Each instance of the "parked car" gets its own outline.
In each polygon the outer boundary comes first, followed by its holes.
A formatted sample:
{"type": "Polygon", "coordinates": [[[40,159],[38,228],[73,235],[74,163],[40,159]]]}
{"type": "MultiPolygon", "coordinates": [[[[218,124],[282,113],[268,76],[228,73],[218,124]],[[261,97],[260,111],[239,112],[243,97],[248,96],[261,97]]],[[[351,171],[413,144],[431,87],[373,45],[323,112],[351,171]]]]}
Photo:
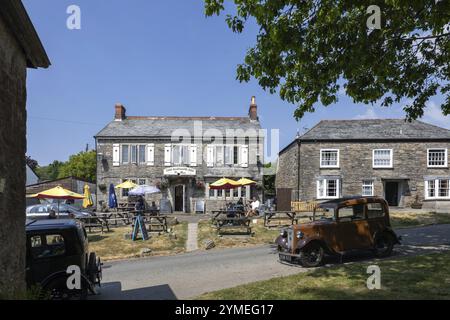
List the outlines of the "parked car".
{"type": "Polygon", "coordinates": [[[391,228],[389,216],[389,206],[384,199],[376,197],[355,197],[336,199],[321,203],[315,209],[311,218],[311,222],[291,226],[281,230],[280,236],[276,240],[280,261],[291,263],[299,263],[306,267],[316,267],[322,263],[325,254],[332,255],[341,255],[356,250],[371,250],[379,257],[390,256],[395,244],[400,244],[400,239],[391,228]]]}
{"type": "Polygon", "coordinates": [[[89,252],[87,235],[82,223],[73,219],[54,219],[52,220],[27,220],[26,225],[26,281],[29,288],[39,286],[41,291],[42,297],[53,299],[85,299],[89,293],[96,294],[95,286],[100,284],[102,273],[101,262],[94,252],[89,252]],[[71,275],[67,273],[68,266],[77,265],[80,269],[81,279],[81,287],[79,290],[75,289],[69,289],[67,285],[67,279],[71,275]]]}
{"type": "MultiPolygon", "coordinates": [[[[51,210],[58,212],[58,203],[53,203],[49,204],[39,204],[26,207],[26,215],[27,219],[48,219],[49,214],[51,210]]],[[[59,218],[80,218],[87,217],[93,215],[88,211],[84,211],[74,206],[62,203],[59,206],[59,218]]]]}

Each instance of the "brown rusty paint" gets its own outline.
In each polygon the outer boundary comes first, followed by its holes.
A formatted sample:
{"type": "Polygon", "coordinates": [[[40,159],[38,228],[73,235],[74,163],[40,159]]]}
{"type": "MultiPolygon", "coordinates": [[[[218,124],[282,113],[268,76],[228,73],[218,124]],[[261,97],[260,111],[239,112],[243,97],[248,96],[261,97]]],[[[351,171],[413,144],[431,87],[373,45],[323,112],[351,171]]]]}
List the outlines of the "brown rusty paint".
{"type": "Polygon", "coordinates": [[[292,254],[297,254],[300,248],[311,241],[318,240],[325,244],[328,249],[333,253],[339,253],[350,250],[372,248],[374,244],[374,235],[378,232],[390,229],[389,208],[385,200],[381,198],[373,197],[363,198],[344,200],[337,203],[333,221],[324,221],[318,220],[307,223],[295,225],[293,227],[293,241],[290,250],[292,254]],[[364,219],[343,222],[339,220],[338,213],[340,208],[346,207],[356,205],[364,205],[364,219]],[[366,204],[379,203],[383,206],[384,216],[368,219],[366,204]],[[297,239],[296,235],[299,230],[304,234],[303,239],[297,239]]]}

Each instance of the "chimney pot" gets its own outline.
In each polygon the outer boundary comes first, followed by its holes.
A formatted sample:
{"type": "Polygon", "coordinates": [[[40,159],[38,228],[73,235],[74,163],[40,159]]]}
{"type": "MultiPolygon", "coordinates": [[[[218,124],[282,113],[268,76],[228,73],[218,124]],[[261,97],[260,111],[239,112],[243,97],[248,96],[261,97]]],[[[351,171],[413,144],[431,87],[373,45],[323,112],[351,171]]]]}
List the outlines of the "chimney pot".
{"type": "Polygon", "coordinates": [[[115,106],[115,121],[121,121],[125,119],[126,117],[126,110],[124,106],[122,104],[118,103],[115,106]]]}
{"type": "Polygon", "coordinates": [[[250,120],[258,121],[257,109],[256,100],[255,96],[252,96],[251,99],[251,103],[249,109],[249,116],[250,120]]]}

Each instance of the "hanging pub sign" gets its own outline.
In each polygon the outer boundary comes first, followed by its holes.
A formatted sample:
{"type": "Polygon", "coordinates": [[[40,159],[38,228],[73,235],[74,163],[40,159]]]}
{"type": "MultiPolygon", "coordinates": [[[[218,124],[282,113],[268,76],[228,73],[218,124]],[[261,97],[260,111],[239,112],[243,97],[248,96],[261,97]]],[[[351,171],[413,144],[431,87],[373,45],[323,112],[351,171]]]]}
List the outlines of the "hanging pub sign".
{"type": "Polygon", "coordinates": [[[168,168],[164,169],[164,175],[169,176],[195,176],[196,174],[196,170],[188,167],[170,167],[172,168],[168,168]]]}

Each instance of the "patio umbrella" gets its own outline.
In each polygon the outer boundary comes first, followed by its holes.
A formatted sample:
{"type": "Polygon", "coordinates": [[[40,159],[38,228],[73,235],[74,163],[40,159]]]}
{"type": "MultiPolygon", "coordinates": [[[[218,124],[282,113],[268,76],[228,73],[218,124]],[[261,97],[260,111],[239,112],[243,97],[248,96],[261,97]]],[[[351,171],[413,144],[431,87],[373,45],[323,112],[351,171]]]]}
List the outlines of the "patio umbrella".
{"type": "Polygon", "coordinates": [[[41,199],[55,199],[57,200],[58,208],[57,216],[59,217],[59,206],[60,200],[69,200],[82,199],[85,197],[82,195],[63,188],[61,186],[57,186],[57,187],[52,188],[35,194],[29,197],[41,199]]]}
{"type": "Polygon", "coordinates": [[[117,203],[117,199],[114,186],[111,182],[109,189],[108,206],[110,208],[117,208],[118,204],[117,203]]]}
{"type": "Polygon", "coordinates": [[[240,185],[239,183],[231,179],[226,178],[222,178],[209,185],[211,186],[210,187],[210,189],[224,190],[225,189],[233,189],[239,187],[240,185]]]}
{"type": "Polygon", "coordinates": [[[247,178],[242,178],[237,181],[240,185],[241,186],[253,185],[257,183],[256,182],[247,178]]]}
{"type": "Polygon", "coordinates": [[[128,192],[129,195],[136,196],[142,196],[146,194],[160,193],[161,191],[157,187],[148,185],[139,185],[128,192]]]}
{"type": "Polygon", "coordinates": [[[92,206],[93,204],[92,196],[90,191],[90,187],[86,184],[84,187],[84,194],[83,205],[82,203],[83,208],[87,208],[92,206]]]}
{"type": "Polygon", "coordinates": [[[115,187],[115,188],[128,189],[132,189],[138,186],[138,185],[129,180],[126,181],[116,186],[115,187]]]}

